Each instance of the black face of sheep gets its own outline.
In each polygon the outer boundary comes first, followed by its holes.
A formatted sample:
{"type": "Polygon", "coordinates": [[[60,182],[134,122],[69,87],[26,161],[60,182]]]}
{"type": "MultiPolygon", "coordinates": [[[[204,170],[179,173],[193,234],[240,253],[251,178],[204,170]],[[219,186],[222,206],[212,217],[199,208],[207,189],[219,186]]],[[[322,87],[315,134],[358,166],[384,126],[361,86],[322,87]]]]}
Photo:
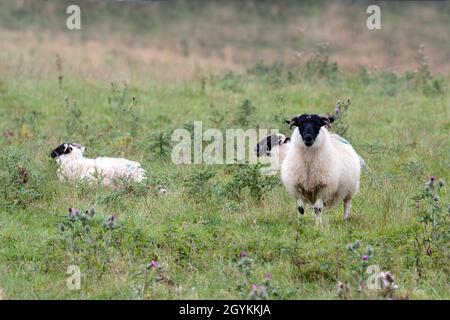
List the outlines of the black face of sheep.
{"type": "Polygon", "coordinates": [[[290,125],[291,129],[294,126],[298,127],[299,134],[301,135],[303,141],[307,147],[312,146],[318,135],[322,126],[328,125],[334,121],[334,118],[330,117],[326,117],[314,114],[315,115],[303,114],[286,121],[290,125]]]}
{"type": "Polygon", "coordinates": [[[62,154],[66,154],[70,153],[73,149],[73,147],[68,143],[64,143],[62,144],[53,150],[52,150],[51,154],[50,154],[52,158],[56,158],[62,155],[62,154]]]}

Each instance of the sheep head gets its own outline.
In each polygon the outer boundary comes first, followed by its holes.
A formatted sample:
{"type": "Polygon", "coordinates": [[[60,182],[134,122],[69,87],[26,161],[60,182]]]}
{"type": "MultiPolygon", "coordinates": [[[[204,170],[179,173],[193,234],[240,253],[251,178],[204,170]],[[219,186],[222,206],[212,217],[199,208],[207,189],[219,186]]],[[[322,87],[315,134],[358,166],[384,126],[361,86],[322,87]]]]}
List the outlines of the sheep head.
{"type": "Polygon", "coordinates": [[[84,152],[86,149],[85,147],[79,144],[75,143],[63,143],[53,150],[51,151],[50,156],[55,159],[63,155],[67,155],[82,156],[84,152]]]}
{"type": "Polygon", "coordinates": [[[302,140],[307,147],[311,147],[314,143],[317,137],[320,133],[321,127],[325,126],[329,127],[332,122],[334,122],[334,118],[330,116],[323,116],[315,114],[302,114],[296,116],[290,120],[286,120],[286,123],[290,125],[290,128],[297,127],[302,140]]]}

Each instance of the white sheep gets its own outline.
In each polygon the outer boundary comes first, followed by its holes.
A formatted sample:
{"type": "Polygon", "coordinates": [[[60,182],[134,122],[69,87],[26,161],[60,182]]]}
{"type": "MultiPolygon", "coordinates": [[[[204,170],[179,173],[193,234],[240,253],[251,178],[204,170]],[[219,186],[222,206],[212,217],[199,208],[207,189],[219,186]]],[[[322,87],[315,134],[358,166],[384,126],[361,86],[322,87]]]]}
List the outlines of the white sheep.
{"type": "Polygon", "coordinates": [[[139,163],[122,158],[100,157],[93,159],[84,158],[85,147],[75,143],[63,143],[51,152],[51,157],[55,159],[59,166],[58,171],[58,177],[61,182],[66,179],[74,181],[95,181],[107,186],[114,186],[121,180],[140,182],[146,179],[146,172],[139,163]]]}
{"type": "Polygon", "coordinates": [[[324,207],[331,207],[343,200],[344,208],[344,220],[349,217],[352,197],[358,192],[361,167],[363,160],[356,153],[351,145],[344,139],[338,135],[329,133],[326,127],[335,120],[331,117],[303,114],[295,117],[287,122],[294,128],[286,157],[282,164],[281,171],[281,179],[288,193],[297,200],[298,210],[303,215],[306,202],[312,205],[319,221],[321,220],[320,215],[324,207]]]}
{"type": "Polygon", "coordinates": [[[275,173],[280,170],[282,164],[287,154],[289,148],[290,142],[290,138],[285,136],[284,134],[273,134],[263,139],[256,145],[255,150],[257,157],[262,157],[267,156],[273,173],[275,173]]]}

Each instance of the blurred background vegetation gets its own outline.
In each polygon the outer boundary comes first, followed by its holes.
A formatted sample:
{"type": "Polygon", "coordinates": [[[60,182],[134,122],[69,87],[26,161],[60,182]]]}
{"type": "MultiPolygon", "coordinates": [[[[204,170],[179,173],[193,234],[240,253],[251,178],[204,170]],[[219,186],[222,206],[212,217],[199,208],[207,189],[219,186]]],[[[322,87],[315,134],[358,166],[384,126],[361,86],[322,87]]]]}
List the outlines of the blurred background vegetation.
{"type": "Polygon", "coordinates": [[[450,29],[450,6],[448,1],[422,2],[396,1],[379,3],[382,15],[382,30],[367,30],[366,25],[366,8],[372,2],[360,1],[198,1],[106,1],[2,0],[0,7],[0,72],[19,67],[21,72],[39,73],[54,72],[56,55],[60,56],[61,62],[66,70],[108,78],[121,76],[125,79],[136,72],[150,74],[154,79],[171,81],[191,78],[209,72],[221,72],[225,70],[242,71],[262,61],[267,64],[282,63],[286,66],[294,66],[308,60],[316,51],[318,46],[325,46],[331,60],[336,61],[343,70],[358,71],[363,66],[371,70],[386,69],[397,73],[417,68],[416,56],[419,45],[424,44],[426,54],[430,57],[429,66],[434,73],[448,73],[450,69],[450,42],[447,34],[450,29]],[[66,27],[66,6],[76,3],[81,7],[82,30],[69,31],[66,27]]]}

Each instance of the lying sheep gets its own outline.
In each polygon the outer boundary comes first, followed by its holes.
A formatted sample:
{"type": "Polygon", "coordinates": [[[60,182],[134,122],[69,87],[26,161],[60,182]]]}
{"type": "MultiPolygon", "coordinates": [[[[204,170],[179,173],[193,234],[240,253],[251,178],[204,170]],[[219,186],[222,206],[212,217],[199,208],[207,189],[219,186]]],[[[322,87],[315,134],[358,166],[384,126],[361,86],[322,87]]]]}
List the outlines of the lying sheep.
{"type": "Polygon", "coordinates": [[[107,186],[113,186],[120,180],[126,180],[136,182],[142,182],[146,177],[146,172],[139,163],[121,158],[100,157],[93,159],[88,159],[83,156],[86,149],[84,146],[74,143],[63,143],[51,152],[51,157],[55,159],[59,166],[58,171],[58,177],[61,182],[65,179],[83,181],[95,181],[107,186]]]}
{"type": "Polygon", "coordinates": [[[286,157],[281,166],[281,179],[288,193],[297,200],[298,210],[303,215],[306,202],[312,204],[318,219],[320,222],[320,215],[324,207],[331,207],[343,200],[344,208],[344,220],[349,217],[351,201],[359,188],[359,182],[362,160],[347,141],[338,135],[329,133],[326,127],[335,120],[331,117],[303,114],[295,117],[288,121],[291,127],[295,127],[291,137],[286,157]]]}

